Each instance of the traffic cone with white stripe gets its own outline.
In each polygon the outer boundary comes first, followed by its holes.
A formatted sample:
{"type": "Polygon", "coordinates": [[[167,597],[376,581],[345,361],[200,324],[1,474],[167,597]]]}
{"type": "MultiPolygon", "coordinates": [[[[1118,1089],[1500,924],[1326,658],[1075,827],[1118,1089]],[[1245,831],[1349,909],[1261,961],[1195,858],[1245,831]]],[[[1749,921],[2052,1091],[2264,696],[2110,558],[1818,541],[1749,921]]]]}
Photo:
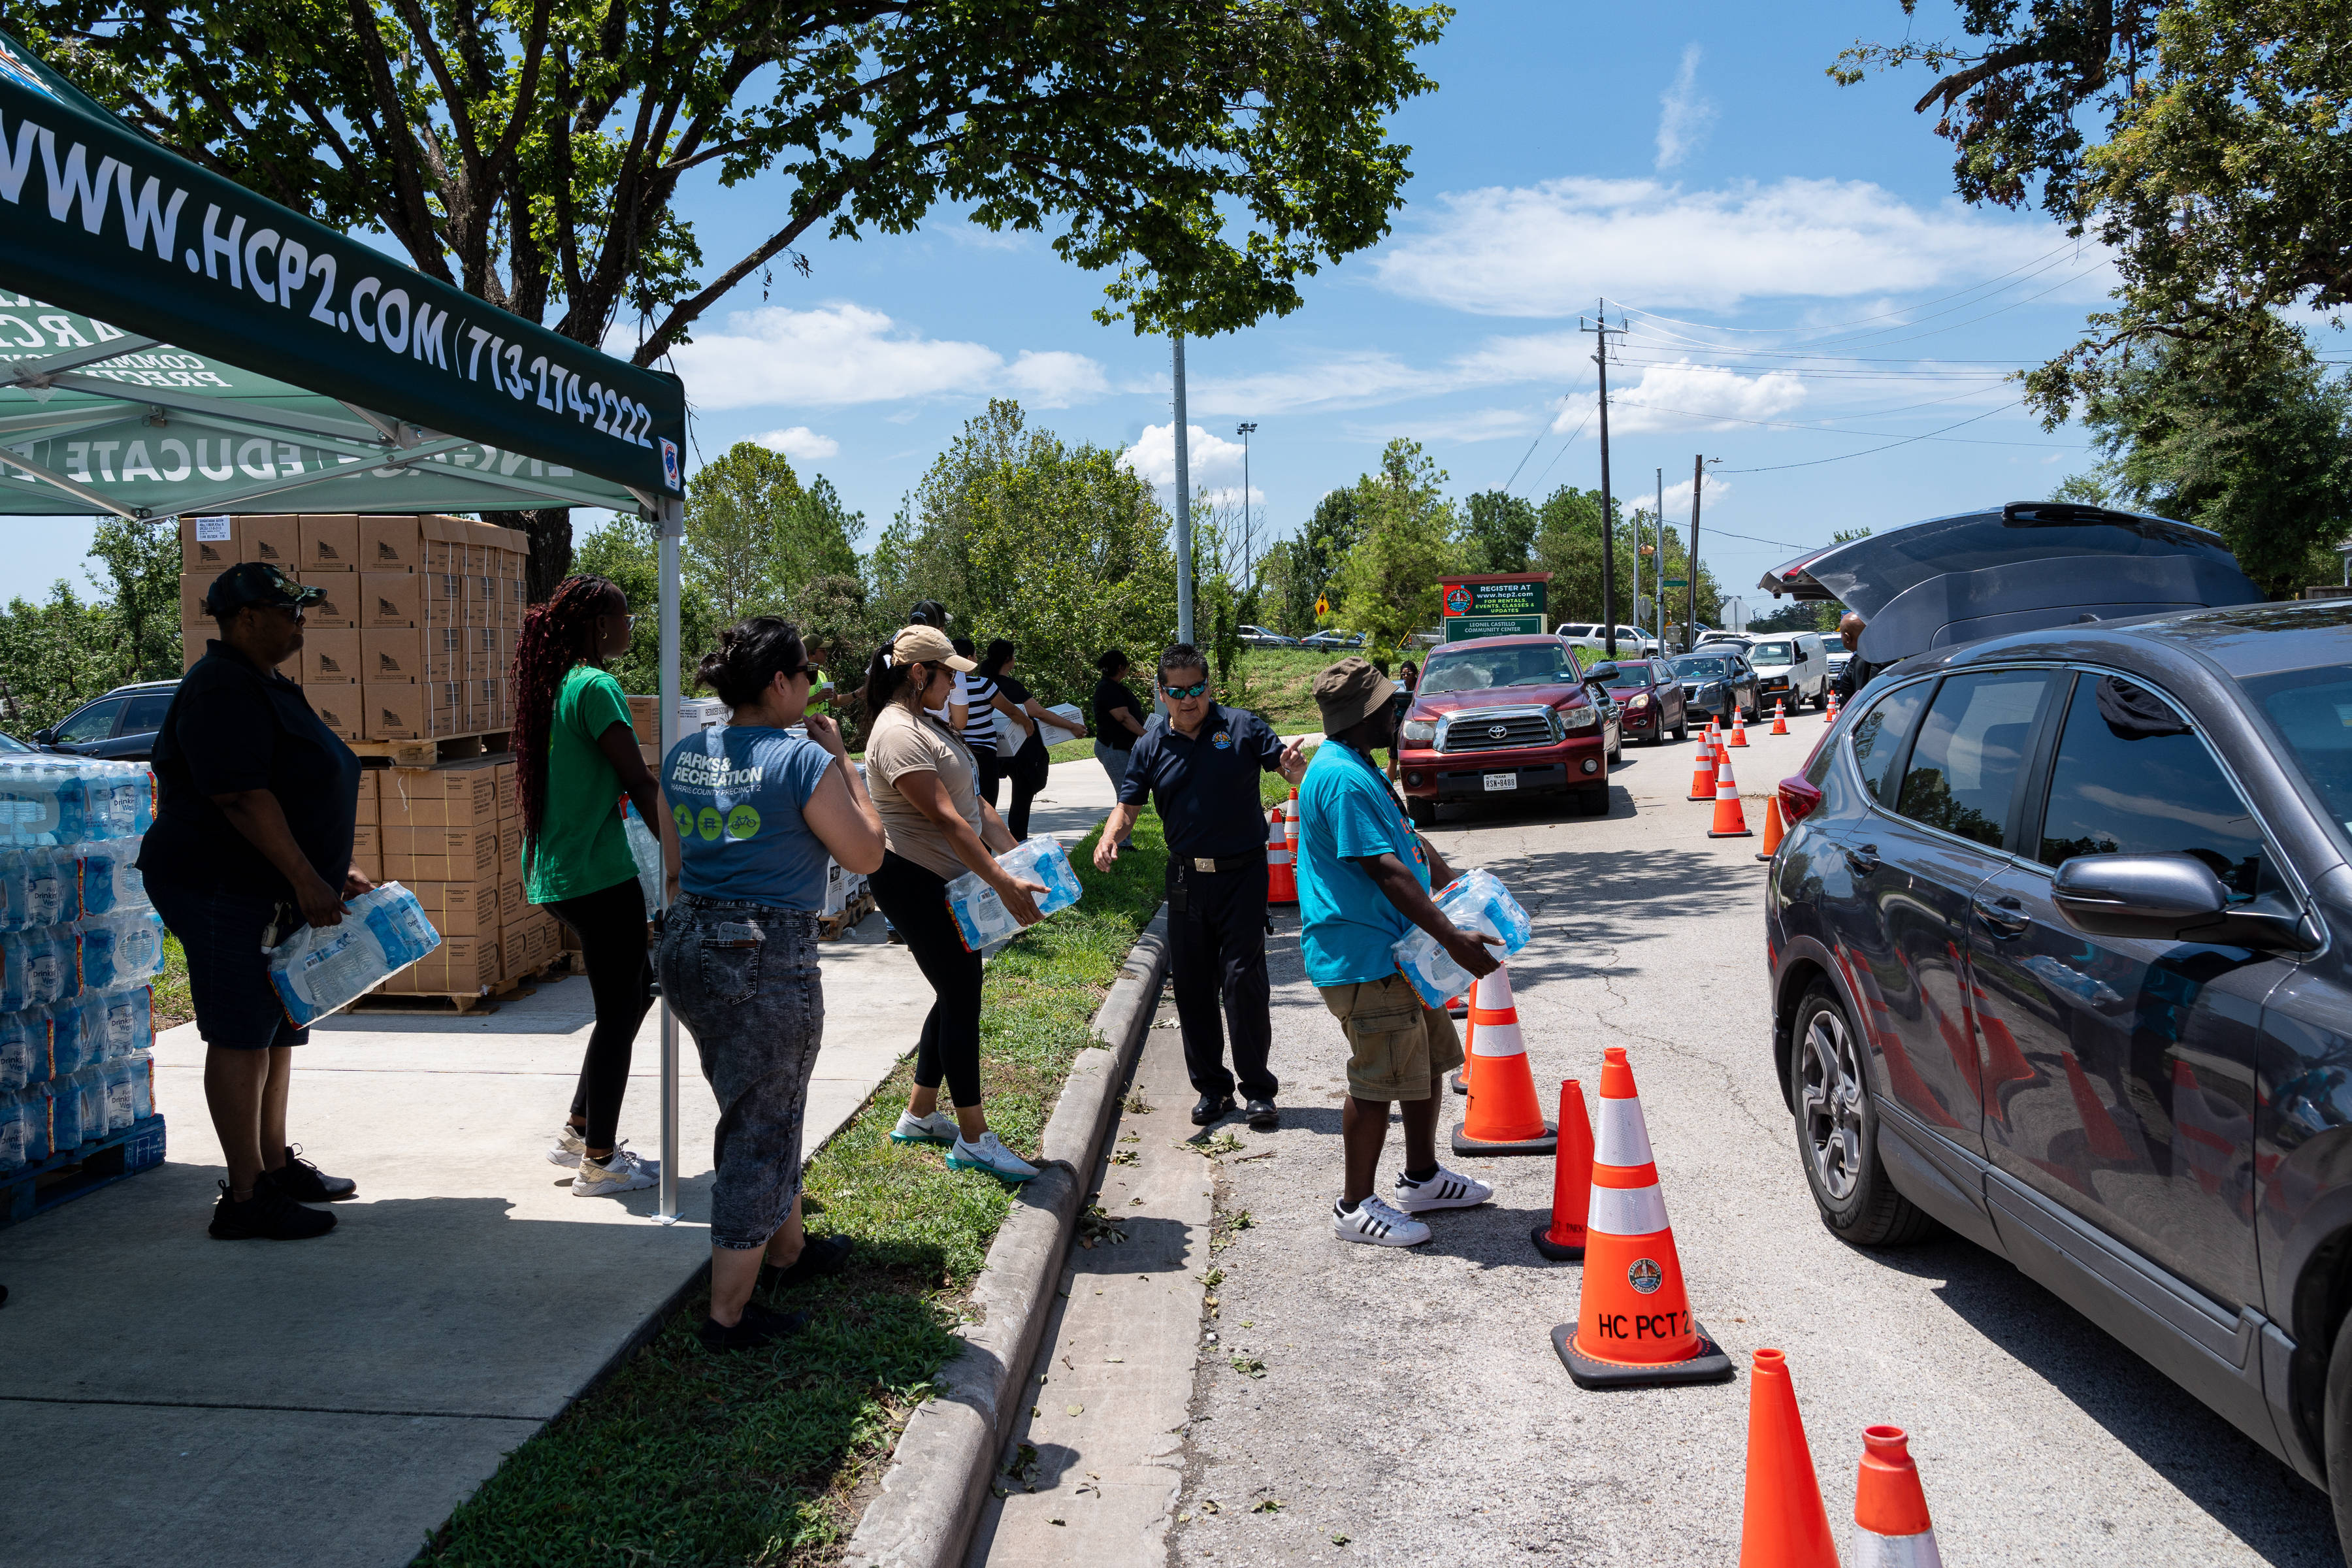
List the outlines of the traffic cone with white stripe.
{"type": "Polygon", "coordinates": [[[1772,727],[1770,733],[1774,735],[1785,735],[1790,733],[1786,721],[1784,700],[1776,699],[1772,727]]]}
{"type": "Polygon", "coordinates": [[[1566,1079],[1561,1083],[1552,1214],[1549,1225],[1531,1228],[1531,1243],[1542,1257],[1554,1261],[1578,1260],[1584,1256],[1594,1142],[1579,1080],[1566,1079]]]}
{"type": "Polygon", "coordinates": [[[1835,1547],[1783,1352],[1759,1348],[1753,1353],[1746,1485],[1739,1563],[1742,1568],[1839,1568],[1835,1547]]]}
{"type": "Polygon", "coordinates": [[[1711,735],[1703,733],[1698,750],[1694,760],[1694,771],[1687,798],[1692,801],[1712,801],[1715,797],[1715,773],[1717,765],[1711,735]]]}
{"type": "Polygon", "coordinates": [[[1714,838],[1731,837],[1754,837],[1746,824],[1730,761],[1726,756],[1718,764],[1716,774],[1714,797],[1716,807],[1708,837],[1714,838]]]}
{"type": "MultiPolygon", "coordinates": [[[[1270,904],[1292,904],[1299,901],[1292,845],[1286,830],[1286,806],[1277,805],[1269,812],[1267,847],[1267,900],[1270,904]]],[[[1297,793],[1294,789],[1291,804],[1295,805],[1297,793]]]]}
{"type": "Polygon", "coordinates": [[[1552,1330],[1553,1347],[1575,1383],[1589,1389],[1721,1382],[1734,1376],[1732,1363],[1692,1316],[1633,1077],[1623,1047],[1606,1047],[1600,1090],[1579,1321],[1552,1330]]]}
{"type": "Polygon", "coordinates": [[[1824,713],[1824,722],[1834,723],[1840,711],[1840,706],[1837,689],[1833,686],[1830,690],[1828,702],[1824,713]]]}
{"type": "MultiPolygon", "coordinates": [[[[1475,1043],[1475,1013],[1466,1005],[1461,1015],[1465,1019],[1463,1037],[1465,1057],[1461,1067],[1449,1077],[1449,1085],[1454,1094],[1465,1096],[1469,1093],[1470,1058],[1475,1043]]],[[[1449,1016],[1456,1016],[1449,1005],[1449,1016]]],[[[1472,991],[1475,995],[1475,985],[1474,981],[1472,991]]]]}
{"type": "Polygon", "coordinates": [[[1745,749],[1749,744],[1745,733],[1743,715],[1735,710],[1733,717],[1733,725],[1727,743],[1728,747],[1745,749]]]}
{"type": "Polygon", "coordinates": [[[1861,1463],[1855,1503],[1854,1568],[1943,1568],[1916,1465],[1907,1452],[1907,1436],[1900,1427],[1875,1425],[1864,1430],[1865,1454],[1861,1463]]]}
{"type": "Polygon", "coordinates": [[[1453,1151],[1463,1155],[1553,1154],[1557,1144],[1556,1127],[1541,1118],[1506,967],[1499,967],[1477,981],[1471,1010],[1470,1060],[1486,1062],[1484,1067],[1472,1066],[1466,1073],[1469,1097],[1463,1121],[1451,1134],[1453,1151]]]}
{"type": "Polygon", "coordinates": [[[1286,850],[1294,877],[1300,859],[1302,827],[1302,816],[1297,787],[1294,784],[1284,805],[1284,832],[1286,850]]]}

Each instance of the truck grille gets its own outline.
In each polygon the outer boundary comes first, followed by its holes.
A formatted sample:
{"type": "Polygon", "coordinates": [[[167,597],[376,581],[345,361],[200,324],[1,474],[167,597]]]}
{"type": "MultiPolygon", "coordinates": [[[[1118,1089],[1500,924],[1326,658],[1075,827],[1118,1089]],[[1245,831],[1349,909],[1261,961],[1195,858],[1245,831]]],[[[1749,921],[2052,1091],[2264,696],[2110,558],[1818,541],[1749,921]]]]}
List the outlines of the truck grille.
{"type": "Polygon", "coordinates": [[[1475,752],[1521,747],[1549,746],[1560,738],[1552,717],[1544,710],[1517,709],[1505,711],[1467,711],[1453,714],[1440,741],[1440,753],[1475,752]]]}

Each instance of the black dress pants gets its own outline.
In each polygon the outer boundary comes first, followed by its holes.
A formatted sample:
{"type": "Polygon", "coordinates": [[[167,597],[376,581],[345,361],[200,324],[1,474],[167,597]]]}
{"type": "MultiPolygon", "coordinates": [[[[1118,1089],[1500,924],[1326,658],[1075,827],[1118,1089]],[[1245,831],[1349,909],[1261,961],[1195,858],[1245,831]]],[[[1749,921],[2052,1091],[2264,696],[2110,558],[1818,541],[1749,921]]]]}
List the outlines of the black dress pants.
{"type": "Polygon", "coordinates": [[[1270,1047],[1269,982],[1265,946],[1266,878],[1263,864],[1239,871],[1202,873],[1171,858],[1169,869],[1170,948],[1172,982],[1189,1079],[1198,1094],[1231,1095],[1238,1079],[1241,1098],[1273,1100],[1280,1086],[1266,1064],[1270,1047]],[[1223,1060],[1225,1037],[1230,1037],[1233,1068],[1229,1072],[1223,1060]]]}

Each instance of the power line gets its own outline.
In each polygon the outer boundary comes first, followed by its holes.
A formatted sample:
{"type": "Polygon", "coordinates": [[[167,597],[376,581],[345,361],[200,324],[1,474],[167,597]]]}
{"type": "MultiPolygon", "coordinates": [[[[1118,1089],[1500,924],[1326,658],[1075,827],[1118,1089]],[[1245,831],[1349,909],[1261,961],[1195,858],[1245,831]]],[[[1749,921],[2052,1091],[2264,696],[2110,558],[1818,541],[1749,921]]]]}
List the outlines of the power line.
{"type": "Polygon", "coordinates": [[[1944,427],[1940,430],[1892,442],[1887,445],[1834,457],[1801,462],[1734,470],[1719,470],[1724,474],[1765,472],[1815,466],[1853,458],[1933,438],[1951,429],[1955,429],[2002,412],[2013,405],[2004,405],[1944,427]]]}
{"type": "Polygon", "coordinates": [[[1864,318],[1853,321],[1810,327],[1771,328],[1743,328],[1715,326],[1676,318],[1619,302],[1622,310],[1703,331],[1786,335],[1807,332],[1841,331],[1906,314],[1909,310],[1941,303],[1981,289],[2030,268],[2037,268],[2063,251],[2073,250],[2079,254],[2080,241],[2072,239],[2005,272],[1955,291],[1923,301],[1921,305],[1864,318]]]}
{"type": "MultiPolygon", "coordinates": [[[[1515,468],[1511,477],[1501,489],[1505,493],[1508,492],[1516,482],[1519,474],[1549,431],[1547,427],[1539,431],[1515,468]]],[[[1581,376],[1568,394],[1562,395],[1560,402],[1564,405],[1576,395],[1581,389],[1581,376]]]]}
{"type": "MultiPolygon", "coordinates": [[[[1800,423],[1753,419],[1719,414],[1670,408],[1619,398],[1619,406],[1635,407],[1706,420],[1828,434],[1855,434],[1873,437],[1893,437],[1898,433],[1832,429],[1822,426],[1800,423]]],[[[1954,444],[1999,445],[2052,451],[2081,451],[2088,448],[2081,446],[2057,446],[2046,443],[1962,438],[1952,438],[1954,444]]],[[[1906,439],[1942,439],[1932,436],[1921,436],[1906,439]]],[[[1850,417],[1867,417],[1871,416],[1853,416],[1850,417]]]]}

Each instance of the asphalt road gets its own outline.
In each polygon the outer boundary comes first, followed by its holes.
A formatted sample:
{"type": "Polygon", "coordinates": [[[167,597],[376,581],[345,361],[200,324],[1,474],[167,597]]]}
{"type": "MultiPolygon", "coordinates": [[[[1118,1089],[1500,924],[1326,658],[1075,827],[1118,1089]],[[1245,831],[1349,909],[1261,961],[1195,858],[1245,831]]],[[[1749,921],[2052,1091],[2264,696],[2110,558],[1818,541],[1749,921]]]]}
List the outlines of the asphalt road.
{"type": "MultiPolygon", "coordinates": [[[[1594,1089],[1604,1046],[1628,1048],[1641,1089],[1695,1313],[1743,1369],[1727,1386],[1603,1394],[1578,1391],[1551,1352],[1549,1331],[1577,1313],[1579,1267],[1542,1262],[1526,1238],[1549,1208],[1551,1165],[1540,1158],[1452,1163],[1497,1184],[1490,1208],[1432,1216],[1436,1238],[1412,1251],[1339,1244],[1328,1217],[1339,1184],[1344,1046],[1298,965],[1295,918],[1283,919],[1274,963],[1275,1064],[1285,1082],[1286,1127],[1218,1163],[1215,1252],[1217,1315],[1203,1321],[1167,1562],[1491,1565],[1532,1555],[1580,1564],[1731,1563],[1738,1555],[1750,1351],[1774,1345],[1786,1352],[1832,1519],[1845,1553],[1863,1426],[1889,1422],[1909,1430],[1948,1563],[2340,1563],[2326,1499],[2044,1290],[1987,1253],[1951,1238],[1877,1253],[1846,1247],[1818,1224],[1772,1071],[1755,840],[1709,841],[1706,807],[1686,803],[1691,745],[1629,751],[1606,821],[1519,805],[1449,812],[1433,837],[1454,865],[1495,870],[1536,916],[1536,937],[1512,971],[1538,1089],[1549,1105],[1568,1075],[1594,1089]]],[[[1822,729],[1811,712],[1734,757],[1747,792],[1796,770],[1822,729]]],[[[1401,1134],[1381,1171],[1384,1187],[1401,1161],[1401,1134]]]]}

